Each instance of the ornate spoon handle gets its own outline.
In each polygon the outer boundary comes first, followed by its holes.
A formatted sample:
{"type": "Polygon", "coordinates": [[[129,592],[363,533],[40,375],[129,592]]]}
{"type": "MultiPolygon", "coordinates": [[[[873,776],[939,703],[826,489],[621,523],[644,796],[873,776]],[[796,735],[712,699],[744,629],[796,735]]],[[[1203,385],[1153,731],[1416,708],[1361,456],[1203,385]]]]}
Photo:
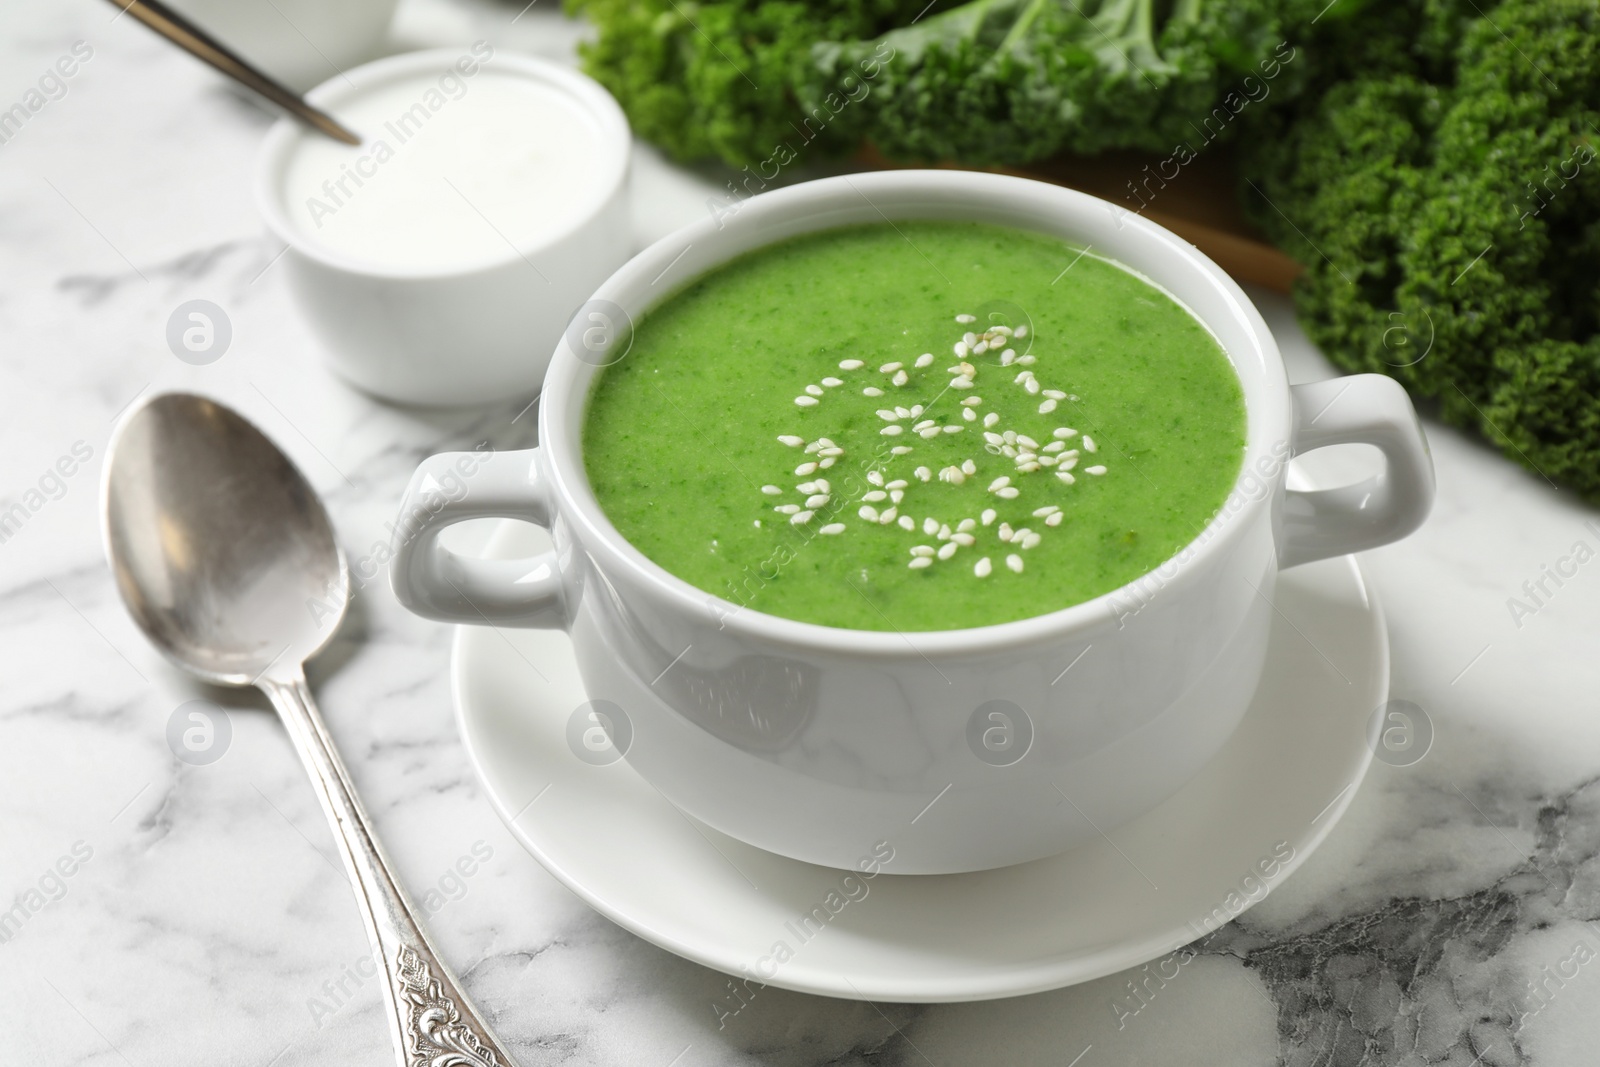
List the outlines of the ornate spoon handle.
{"type": "Polygon", "coordinates": [[[371,945],[385,979],[383,990],[400,1067],[514,1067],[514,1060],[506,1054],[429,941],[410,902],[395,879],[330,738],[301,671],[296,667],[292,676],[279,679],[263,677],[256,683],[275,705],[305,765],[341,848],[371,945]]]}

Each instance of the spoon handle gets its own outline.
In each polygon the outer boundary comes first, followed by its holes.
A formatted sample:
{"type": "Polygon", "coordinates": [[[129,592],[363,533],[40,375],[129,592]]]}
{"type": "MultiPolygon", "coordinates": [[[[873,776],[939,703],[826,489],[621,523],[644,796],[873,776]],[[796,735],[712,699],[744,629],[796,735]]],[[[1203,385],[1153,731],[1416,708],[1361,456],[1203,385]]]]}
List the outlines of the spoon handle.
{"type": "Polygon", "coordinates": [[[277,709],[307,769],[341,848],[374,953],[385,978],[383,990],[400,1067],[446,1063],[456,1067],[514,1067],[514,1061],[502,1048],[429,941],[406,894],[395,879],[321,717],[302,672],[297,668],[291,679],[261,678],[257,683],[277,709]]]}

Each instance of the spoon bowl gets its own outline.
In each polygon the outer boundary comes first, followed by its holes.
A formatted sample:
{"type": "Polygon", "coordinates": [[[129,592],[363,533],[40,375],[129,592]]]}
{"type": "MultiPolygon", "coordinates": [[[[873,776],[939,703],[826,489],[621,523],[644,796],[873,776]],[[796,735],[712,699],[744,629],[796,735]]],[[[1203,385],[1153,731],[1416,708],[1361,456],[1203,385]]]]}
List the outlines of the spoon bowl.
{"type": "Polygon", "coordinates": [[[108,555],[120,594],[137,623],[156,647],[181,666],[213,682],[247,686],[279,666],[286,679],[327,643],[342,618],[348,596],[348,570],[324,507],[298,469],[255,426],[230,409],[204,397],[172,392],[152,398],[125,417],[112,442],[105,481],[104,517],[108,555]]]}

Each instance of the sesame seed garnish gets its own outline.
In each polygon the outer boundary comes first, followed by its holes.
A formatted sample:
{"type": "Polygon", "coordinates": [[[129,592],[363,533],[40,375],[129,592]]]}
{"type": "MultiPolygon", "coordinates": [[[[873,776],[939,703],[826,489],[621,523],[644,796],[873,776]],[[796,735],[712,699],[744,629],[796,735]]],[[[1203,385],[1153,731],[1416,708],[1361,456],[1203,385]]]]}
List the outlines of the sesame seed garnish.
{"type": "Polygon", "coordinates": [[[1060,525],[1064,518],[1064,513],[1058,511],[1046,517],[1045,522],[1046,526],[1054,527],[1060,525]]]}
{"type": "Polygon", "coordinates": [[[981,515],[981,519],[982,525],[987,526],[991,525],[997,516],[997,512],[991,508],[983,511],[981,515]]]}
{"type": "Polygon", "coordinates": [[[969,547],[976,543],[976,538],[970,533],[959,532],[951,535],[951,541],[964,547],[969,547]]]}
{"type": "Polygon", "coordinates": [[[908,515],[899,516],[898,524],[901,528],[909,531],[915,529],[915,521],[908,515]]]}
{"type": "Polygon", "coordinates": [[[933,535],[937,534],[940,525],[937,520],[931,517],[926,517],[923,522],[923,532],[929,535],[933,535]]]}
{"type": "Polygon", "coordinates": [[[954,355],[958,358],[965,358],[968,354],[968,344],[964,341],[959,341],[954,344],[953,351],[954,355]]]}
{"type": "Polygon", "coordinates": [[[979,340],[974,346],[973,344],[971,351],[973,355],[981,355],[987,352],[989,347],[987,341],[979,340]]]}
{"type": "Polygon", "coordinates": [[[872,503],[878,503],[887,499],[887,493],[882,490],[875,490],[865,493],[862,499],[867,502],[872,503]]]}
{"type": "Polygon", "coordinates": [[[1049,505],[1035,509],[1031,514],[1035,517],[1044,517],[1061,510],[1057,505],[1049,505]]]}
{"type": "Polygon", "coordinates": [[[1057,427],[1053,432],[1054,437],[1061,440],[1065,440],[1077,435],[1078,431],[1072,427],[1057,427]]]}
{"type": "Polygon", "coordinates": [[[952,536],[952,532],[948,524],[940,524],[939,528],[936,534],[937,538],[941,540],[949,540],[952,536]]]}
{"type": "Polygon", "coordinates": [[[931,365],[935,359],[931,353],[924,353],[915,360],[914,366],[918,368],[924,368],[931,365]]]}
{"type": "Polygon", "coordinates": [[[859,369],[864,365],[863,361],[859,359],[845,359],[838,364],[840,368],[847,371],[859,369]]]}
{"type": "Polygon", "coordinates": [[[910,569],[920,569],[928,567],[932,565],[934,559],[927,557],[918,557],[911,560],[908,565],[910,569]]]}
{"type": "Polygon", "coordinates": [[[1047,414],[1055,410],[1058,402],[1054,399],[1047,399],[1039,405],[1038,410],[1040,414],[1047,414]]]}
{"type": "Polygon", "coordinates": [[[1010,485],[1010,478],[1007,476],[1002,476],[993,480],[988,487],[988,492],[993,492],[1010,485]]]}
{"type": "Polygon", "coordinates": [[[1038,545],[1042,540],[1042,536],[1036,532],[1028,531],[1021,536],[1020,540],[1021,546],[1024,550],[1028,550],[1038,545]]]}
{"type": "Polygon", "coordinates": [[[955,554],[959,546],[953,542],[946,542],[938,551],[937,558],[941,560],[948,560],[955,554]]]}
{"type": "Polygon", "coordinates": [[[931,426],[935,425],[935,420],[931,419],[926,419],[915,424],[912,428],[914,432],[919,432],[931,426]]]}
{"type": "Polygon", "coordinates": [[[832,523],[822,526],[818,531],[819,534],[827,536],[835,536],[844,532],[846,528],[845,524],[841,523],[832,523]]]}
{"type": "Polygon", "coordinates": [[[981,397],[975,396],[960,399],[960,404],[964,406],[971,407],[980,406],[983,402],[981,397]]]}
{"type": "Polygon", "coordinates": [[[897,424],[893,424],[883,428],[879,431],[882,436],[893,436],[901,434],[904,428],[897,424]]]}
{"type": "Polygon", "coordinates": [[[1096,465],[1085,468],[1085,473],[1094,476],[1102,476],[1107,472],[1107,468],[1103,465],[1096,465]]]}
{"type": "Polygon", "coordinates": [[[1042,388],[1036,378],[1029,377],[1023,384],[1027,392],[1034,395],[1038,394],[1042,388]]]}
{"type": "Polygon", "coordinates": [[[1016,443],[1030,450],[1036,451],[1039,447],[1038,442],[1029,436],[1019,433],[1016,437],[1016,443]]]}
{"type": "Polygon", "coordinates": [[[791,504],[774,506],[773,510],[778,513],[786,515],[792,515],[798,513],[801,509],[799,505],[791,504]]]}
{"type": "Polygon", "coordinates": [[[796,398],[794,402],[797,406],[806,407],[816,406],[819,402],[816,398],[808,395],[803,395],[796,398]]]}
{"type": "Polygon", "coordinates": [[[1008,522],[1002,522],[998,530],[998,535],[1001,541],[1008,542],[1014,539],[1014,530],[1008,522]]]}
{"type": "Polygon", "coordinates": [[[809,509],[817,509],[826,505],[831,498],[828,493],[811,495],[805,502],[805,507],[809,509]]]}
{"type": "Polygon", "coordinates": [[[961,471],[968,476],[976,475],[977,471],[976,464],[972,459],[968,458],[961,463],[961,471]]]}
{"type": "Polygon", "coordinates": [[[798,483],[795,487],[796,491],[807,494],[813,493],[817,491],[817,483],[814,481],[806,481],[808,482],[798,483]]]}
{"type": "Polygon", "coordinates": [[[761,492],[768,495],[779,495],[783,492],[778,486],[770,484],[761,487],[761,492]]]}
{"type": "Polygon", "coordinates": [[[1056,477],[1066,484],[1075,484],[1076,479],[1072,474],[1064,470],[1057,470],[1056,477]]]}
{"type": "Polygon", "coordinates": [[[1024,563],[1021,557],[1014,553],[1007,556],[1005,561],[1008,568],[1015,573],[1022,573],[1024,567],[1024,563]]]}
{"type": "Polygon", "coordinates": [[[790,447],[799,447],[805,443],[803,438],[793,435],[781,435],[776,439],[781,443],[790,447]]]}
{"type": "Polygon", "coordinates": [[[977,335],[970,331],[963,335],[962,341],[971,349],[977,342],[977,335]]]}
{"type": "Polygon", "coordinates": [[[1094,454],[1097,450],[1097,446],[1094,440],[1091,436],[1085,435],[1082,442],[1083,450],[1094,454]]]}
{"type": "Polygon", "coordinates": [[[1072,470],[1077,465],[1079,457],[1075,450],[1061,455],[1058,462],[1058,473],[1072,470]]]}
{"type": "Polygon", "coordinates": [[[992,570],[992,565],[991,561],[988,557],[984,557],[977,562],[974,567],[974,572],[975,576],[981,579],[989,576],[992,570]]]}
{"type": "Polygon", "coordinates": [[[977,421],[977,413],[971,408],[965,408],[961,410],[963,418],[967,421],[977,421]]]}
{"type": "Polygon", "coordinates": [[[910,446],[901,445],[891,448],[891,454],[896,455],[903,455],[911,453],[914,449],[910,446]]]}
{"type": "Polygon", "coordinates": [[[808,384],[805,388],[805,392],[814,397],[819,397],[823,395],[823,390],[821,386],[814,384],[808,384]]]}
{"type": "Polygon", "coordinates": [[[958,523],[956,530],[962,533],[966,533],[976,528],[977,524],[976,520],[969,518],[964,518],[958,523]]]}
{"type": "Polygon", "coordinates": [[[904,497],[904,490],[898,489],[894,489],[889,492],[890,501],[895,504],[900,503],[904,497]]]}
{"type": "Polygon", "coordinates": [[[793,515],[790,520],[793,525],[803,525],[809,522],[814,513],[810,510],[802,510],[793,515]]]}
{"type": "Polygon", "coordinates": [[[942,428],[942,432],[946,434],[952,434],[961,432],[965,428],[958,425],[947,425],[942,428]]]}
{"type": "Polygon", "coordinates": [[[1020,490],[1015,487],[1007,487],[996,491],[996,495],[1003,499],[1009,500],[1017,498],[1020,494],[1020,490]]]}
{"type": "Polygon", "coordinates": [[[858,516],[864,520],[875,523],[878,519],[878,513],[876,509],[869,505],[863,505],[858,511],[858,516]]]}
{"type": "Polygon", "coordinates": [[[953,379],[950,385],[951,388],[963,390],[972,388],[975,385],[973,379],[963,376],[953,379]]]}
{"type": "Polygon", "coordinates": [[[1023,338],[1027,336],[1028,330],[1028,326],[1025,324],[1019,326],[1013,331],[1013,335],[1017,338],[1023,338]]]}
{"type": "Polygon", "coordinates": [[[879,369],[880,373],[890,374],[901,369],[903,365],[902,362],[895,361],[881,365],[879,369]]]}
{"type": "Polygon", "coordinates": [[[925,439],[930,439],[938,436],[941,432],[939,427],[935,426],[919,431],[920,436],[925,439]]]}
{"type": "Polygon", "coordinates": [[[878,521],[882,524],[886,524],[895,520],[898,515],[898,508],[891,506],[890,508],[880,513],[878,521]]]}
{"type": "Polygon", "coordinates": [[[897,479],[892,481],[887,482],[886,487],[891,490],[899,489],[903,489],[907,487],[909,483],[903,479],[897,479]]]}
{"type": "Polygon", "coordinates": [[[839,386],[843,384],[843,380],[836,377],[824,377],[820,383],[825,387],[831,388],[839,386]]]}
{"type": "Polygon", "coordinates": [[[894,385],[902,387],[909,383],[909,375],[903,370],[899,370],[891,380],[894,385]]]}
{"type": "Polygon", "coordinates": [[[1058,401],[1066,399],[1067,395],[1064,391],[1050,389],[1046,389],[1043,394],[1047,397],[1058,401]]]}
{"type": "Polygon", "coordinates": [[[870,386],[862,389],[863,395],[870,397],[879,397],[884,395],[882,389],[870,386]]]}
{"type": "Polygon", "coordinates": [[[901,416],[891,409],[878,409],[876,413],[880,419],[891,422],[897,421],[901,416]]]}
{"type": "Polygon", "coordinates": [[[833,466],[837,457],[829,455],[822,459],[817,466],[822,469],[827,469],[833,466]]]}
{"type": "Polygon", "coordinates": [[[817,470],[819,465],[814,462],[807,462],[796,467],[794,471],[795,475],[803,477],[811,475],[817,470]]]}
{"type": "Polygon", "coordinates": [[[912,556],[921,558],[934,556],[936,551],[932,546],[926,545],[918,545],[912,547],[909,551],[912,556]]]}
{"type": "Polygon", "coordinates": [[[1042,452],[1049,454],[1061,452],[1066,446],[1065,441],[1055,440],[1043,446],[1042,452]]]}
{"type": "Polygon", "coordinates": [[[940,470],[939,475],[940,480],[949,484],[958,485],[962,484],[965,480],[965,475],[960,468],[953,466],[948,466],[940,470]]]}
{"type": "Polygon", "coordinates": [[[1009,366],[1015,361],[1015,353],[1013,349],[1007,348],[1001,353],[1000,366],[1009,366]]]}
{"type": "Polygon", "coordinates": [[[983,425],[987,428],[991,428],[1000,421],[1000,417],[997,413],[991,412],[983,419],[983,425]]]}
{"type": "Polygon", "coordinates": [[[876,486],[883,486],[884,480],[882,473],[876,470],[868,471],[866,475],[868,482],[876,486]]]}
{"type": "Polygon", "coordinates": [[[968,314],[959,314],[955,316],[955,322],[959,324],[967,324],[974,323],[976,320],[975,316],[968,314]]]}
{"type": "Polygon", "coordinates": [[[926,466],[918,466],[914,472],[915,476],[921,481],[926,483],[930,481],[932,477],[932,471],[926,466]]]}

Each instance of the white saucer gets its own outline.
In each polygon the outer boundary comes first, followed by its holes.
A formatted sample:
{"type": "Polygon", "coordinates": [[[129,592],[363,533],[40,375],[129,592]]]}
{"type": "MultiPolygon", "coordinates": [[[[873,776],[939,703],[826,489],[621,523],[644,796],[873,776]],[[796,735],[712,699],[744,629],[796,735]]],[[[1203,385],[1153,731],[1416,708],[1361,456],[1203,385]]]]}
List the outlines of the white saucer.
{"type": "MultiPolygon", "coordinates": [[[[879,875],[805,941],[799,921],[839,888],[845,874],[760,851],[687,819],[621,760],[601,767],[579,760],[567,744],[568,720],[585,698],[568,638],[561,632],[461,627],[453,651],[453,688],[465,745],[490,798],[517,838],[548,870],[604,916],[669,951],[729,974],[768,974],[764,984],[844,998],[923,1002],[969,1000],[1025,994],[1091,980],[1166,955],[1260,900],[1316,848],[1345,811],[1368,767],[1367,720],[1387,694],[1389,663],[1384,621],[1353,559],[1344,558],[1284,571],[1279,582],[1267,674],[1241,726],[1215,760],[1162,806],[1103,838],[1063,855],[1001,870],[948,876],[879,875]],[[782,940],[793,958],[760,964],[782,940]]],[[[490,538],[490,556],[528,555],[548,542],[542,530],[508,521],[490,538]]]]}

